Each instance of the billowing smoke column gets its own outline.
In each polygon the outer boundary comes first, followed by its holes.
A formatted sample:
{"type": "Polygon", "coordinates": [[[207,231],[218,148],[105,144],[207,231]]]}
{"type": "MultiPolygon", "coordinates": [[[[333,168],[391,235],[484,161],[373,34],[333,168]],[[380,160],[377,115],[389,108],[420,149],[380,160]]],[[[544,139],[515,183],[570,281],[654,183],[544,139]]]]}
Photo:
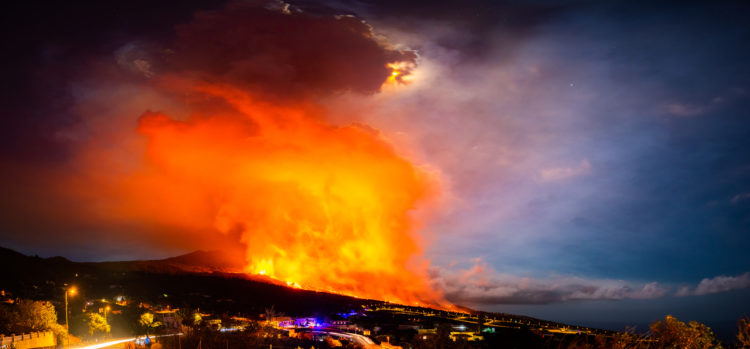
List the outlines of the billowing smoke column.
{"type": "Polygon", "coordinates": [[[345,293],[359,296],[404,301],[432,301],[436,296],[429,293],[418,265],[409,266],[409,259],[420,251],[413,236],[415,223],[408,215],[431,191],[429,180],[411,164],[399,156],[371,130],[356,126],[336,127],[320,122],[310,110],[265,105],[230,87],[198,86],[198,98],[218,98],[236,110],[232,114],[214,113],[195,115],[184,121],[177,121],[164,114],[149,112],[141,116],[139,131],[147,137],[147,159],[150,171],[135,181],[153,186],[135,186],[156,195],[150,197],[168,206],[177,206],[192,202],[212,202],[211,213],[217,231],[225,233],[239,232],[247,252],[248,272],[266,275],[304,287],[345,293]]]}
{"type": "Polygon", "coordinates": [[[130,98],[143,106],[141,115],[122,116],[134,126],[115,137],[99,136],[79,148],[76,163],[77,179],[66,183],[75,192],[95,193],[96,203],[87,206],[99,219],[142,220],[195,232],[178,238],[201,241],[230,237],[243,246],[247,272],[266,275],[299,287],[409,303],[440,304],[443,297],[428,286],[427,262],[421,259],[415,211],[437,197],[436,181],[400,155],[375,130],[363,125],[333,125],[327,122],[321,104],[327,95],[346,92],[373,94],[394,75],[393,64],[414,64],[416,56],[412,52],[393,49],[373,34],[369,26],[354,17],[313,16],[288,10],[278,11],[233,4],[224,10],[198,14],[193,22],[177,27],[176,43],[165,49],[126,47],[118,52],[119,68],[139,77],[136,90],[159,98],[130,98]],[[107,153],[113,139],[131,139],[137,144],[116,171],[104,165],[102,159],[123,156],[121,147],[116,155],[107,153]],[[147,102],[155,99],[168,100],[156,109],[147,102]]]}

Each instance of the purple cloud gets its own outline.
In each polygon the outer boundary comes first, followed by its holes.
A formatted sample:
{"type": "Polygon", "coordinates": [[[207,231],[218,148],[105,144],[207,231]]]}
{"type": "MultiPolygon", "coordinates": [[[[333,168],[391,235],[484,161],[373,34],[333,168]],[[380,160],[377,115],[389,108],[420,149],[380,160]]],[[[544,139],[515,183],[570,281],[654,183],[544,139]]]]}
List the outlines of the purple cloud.
{"type": "Polygon", "coordinates": [[[679,288],[676,294],[678,296],[696,296],[712,294],[725,292],[742,289],[750,287],[750,272],[745,273],[737,276],[726,276],[722,275],[711,278],[704,278],[694,289],[687,286],[679,288]]]}
{"type": "Polygon", "coordinates": [[[431,274],[433,283],[443,290],[447,299],[460,304],[485,305],[510,304],[541,304],[556,303],[577,300],[612,300],[635,299],[650,299],[662,297],[667,293],[668,289],[656,282],[642,284],[610,279],[588,279],[570,276],[563,276],[548,278],[532,278],[500,273],[496,272],[485,263],[476,259],[474,264],[471,268],[462,270],[433,268],[431,274]]]}

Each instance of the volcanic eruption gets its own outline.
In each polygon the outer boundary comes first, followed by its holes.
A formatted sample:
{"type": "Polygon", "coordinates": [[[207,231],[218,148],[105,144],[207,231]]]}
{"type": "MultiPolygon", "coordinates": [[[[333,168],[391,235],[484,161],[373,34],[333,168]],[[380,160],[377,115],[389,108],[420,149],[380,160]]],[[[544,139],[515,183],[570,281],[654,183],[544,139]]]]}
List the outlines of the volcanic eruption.
{"type": "Polygon", "coordinates": [[[62,196],[76,197],[84,213],[103,222],[139,222],[171,233],[151,239],[159,243],[206,247],[228,240],[241,247],[246,263],[245,272],[270,276],[292,286],[412,304],[445,304],[440,293],[430,287],[426,273],[429,262],[421,257],[420,222],[415,213],[439,197],[439,182],[397,151],[378,131],[362,123],[334,124],[328,121],[324,106],[327,96],[343,93],[376,94],[383,84],[399,84],[408,72],[393,67],[413,67],[417,57],[413,51],[395,49],[361,20],[350,16],[315,16],[233,3],[225,9],[198,13],[192,22],[177,27],[174,41],[161,47],[155,43],[128,46],[118,52],[117,66],[100,68],[83,83],[119,92],[92,94],[78,103],[89,136],[74,147],[74,160],[60,180],[62,196]]]}

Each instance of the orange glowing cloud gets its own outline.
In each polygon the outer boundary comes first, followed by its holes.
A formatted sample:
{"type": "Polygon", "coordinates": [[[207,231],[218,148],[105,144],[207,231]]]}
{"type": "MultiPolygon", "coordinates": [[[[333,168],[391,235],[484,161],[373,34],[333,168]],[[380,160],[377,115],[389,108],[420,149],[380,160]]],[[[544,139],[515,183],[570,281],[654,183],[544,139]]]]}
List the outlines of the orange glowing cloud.
{"type": "MultiPolygon", "coordinates": [[[[181,83],[180,90],[189,89],[198,111],[182,121],[161,112],[146,112],[139,119],[138,132],[146,138],[144,165],[126,176],[109,177],[106,187],[117,187],[107,191],[115,196],[100,215],[115,214],[148,217],[164,224],[199,230],[211,225],[216,233],[238,235],[245,248],[246,272],[265,275],[306,288],[409,303],[436,304],[441,301],[441,295],[429,288],[426,273],[427,261],[421,260],[417,232],[419,224],[412,215],[421,204],[435,199],[438,191],[435,181],[400,155],[371,128],[354,125],[340,127],[326,124],[312,105],[272,105],[255,100],[248,94],[233,86],[181,83]],[[215,107],[213,112],[207,107],[206,100],[215,107]]],[[[98,168],[92,162],[85,167],[98,168]]]]}
{"type": "Polygon", "coordinates": [[[71,161],[56,172],[56,193],[76,215],[56,217],[61,226],[75,220],[101,232],[107,232],[148,245],[227,250],[246,264],[244,272],[269,276],[292,286],[412,304],[439,305],[446,304],[439,292],[431,288],[427,272],[429,262],[422,257],[422,214],[440,198],[439,182],[396,150],[377,130],[363,124],[330,123],[323,104],[326,96],[342,93],[372,94],[403,77],[415,66],[415,53],[393,49],[374,35],[370,26],[354,17],[314,16],[276,12],[248,5],[230,4],[228,9],[199,13],[193,21],[177,27],[176,42],[167,50],[152,50],[131,45],[118,51],[117,66],[93,66],[81,89],[89,92],[75,106],[84,122],[63,134],[71,141],[71,161]]]}

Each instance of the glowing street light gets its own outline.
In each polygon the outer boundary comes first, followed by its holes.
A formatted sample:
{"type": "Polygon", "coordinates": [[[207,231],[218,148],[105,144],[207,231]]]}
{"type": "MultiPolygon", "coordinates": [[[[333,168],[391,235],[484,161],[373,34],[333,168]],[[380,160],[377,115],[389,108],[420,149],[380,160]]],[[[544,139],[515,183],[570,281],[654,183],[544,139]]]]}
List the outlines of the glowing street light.
{"type": "Polygon", "coordinates": [[[65,310],[66,332],[66,348],[69,344],[69,339],[70,333],[69,333],[68,312],[68,293],[72,296],[76,295],[77,289],[73,286],[65,290],[64,298],[65,300],[65,310]]]}

